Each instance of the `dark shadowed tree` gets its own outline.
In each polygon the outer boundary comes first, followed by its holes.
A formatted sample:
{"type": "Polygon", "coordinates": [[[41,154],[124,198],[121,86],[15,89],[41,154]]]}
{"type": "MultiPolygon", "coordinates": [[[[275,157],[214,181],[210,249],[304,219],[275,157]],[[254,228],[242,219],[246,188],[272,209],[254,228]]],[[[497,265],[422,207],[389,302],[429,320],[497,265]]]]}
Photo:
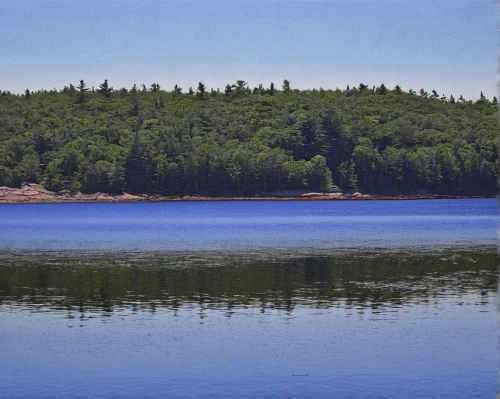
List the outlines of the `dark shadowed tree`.
{"type": "Polygon", "coordinates": [[[381,86],[376,89],[376,93],[380,95],[384,95],[387,94],[387,90],[386,86],[382,83],[381,86]]]}
{"type": "Polygon", "coordinates": [[[233,92],[233,87],[230,85],[228,83],[225,87],[225,88],[224,92],[225,96],[230,96],[233,92]]]}
{"type": "Polygon", "coordinates": [[[106,78],[105,81],[101,84],[99,85],[99,89],[97,89],[97,92],[102,94],[106,96],[107,97],[109,97],[113,89],[108,85],[108,81],[106,78]]]}
{"type": "Polygon", "coordinates": [[[270,85],[269,94],[272,96],[274,96],[275,92],[275,86],[273,82],[272,81],[270,85]]]}
{"type": "Polygon", "coordinates": [[[199,99],[205,99],[206,95],[206,86],[201,82],[199,82],[196,95],[199,99]]]}
{"type": "Polygon", "coordinates": [[[282,87],[283,91],[286,93],[288,93],[290,90],[290,83],[289,81],[285,79],[283,82],[282,87]]]}
{"type": "Polygon", "coordinates": [[[88,91],[89,89],[87,87],[86,82],[85,84],[84,80],[79,80],[79,86],[78,84],[77,88],[80,93],[84,93],[88,91]]]}

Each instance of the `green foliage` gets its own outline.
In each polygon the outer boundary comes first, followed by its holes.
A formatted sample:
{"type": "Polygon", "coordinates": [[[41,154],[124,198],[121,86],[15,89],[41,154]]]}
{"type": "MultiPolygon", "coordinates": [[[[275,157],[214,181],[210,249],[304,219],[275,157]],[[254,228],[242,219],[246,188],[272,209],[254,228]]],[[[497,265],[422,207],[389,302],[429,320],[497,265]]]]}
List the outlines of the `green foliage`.
{"type": "Polygon", "coordinates": [[[198,90],[196,94],[198,98],[203,99],[205,98],[206,92],[206,86],[201,82],[199,82],[198,86],[198,90]]]}
{"type": "Polygon", "coordinates": [[[290,86],[290,82],[289,81],[285,79],[283,82],[282,87],[283,91],[286,93],[287,93],[291,90],[290,86]]]}
{"type": "Polygon", "coordinates": [[[113,90],[111,87],[109,87],[107,79],[98,87],[100,88],[96,91],[106,96],[108,98],[113,90]]]}
{"type": "Polygon", "coordinates": [[[224,91],[209,90],[200,82],[195,93],[191,87],[185,95],[177,84],[172,92],[163,91],[158,83],[114,91],[105,80],[94,93],[81,79],[78,86],[70,85],[61,91],[27,92],[19,96],[3,91],[0,96],[0,185],[17,186],[24,182],[37,182],[52,190],[152,193],[171,195],[195,194],[212,195],[253,194],[295,189],[325,192],[350,189],[382,194],[405,194],[423,191],[446,194],[491,195],[496,192],[498,137],[497,100],[490,101],[482,96],[476,102],[440,97],[434,90],[430,96],[424,89],[418,96],[413,90],[406,92],[397,85],[393,91],[382,85],[371,90],[366,84],[344,90],[292,90],[288,81],[283,82],[283,91],[276,90],[273,83],[268,90],[261,85],[251,90],[243,79],[227,85],[224,91]]]}

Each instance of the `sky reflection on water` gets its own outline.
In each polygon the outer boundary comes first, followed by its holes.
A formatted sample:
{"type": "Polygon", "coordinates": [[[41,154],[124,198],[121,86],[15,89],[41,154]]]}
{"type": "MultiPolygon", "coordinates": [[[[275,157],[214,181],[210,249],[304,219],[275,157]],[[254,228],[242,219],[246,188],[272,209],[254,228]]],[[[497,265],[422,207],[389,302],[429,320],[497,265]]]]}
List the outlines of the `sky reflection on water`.
{"type": "Polygon", "coordinates": [[[28,204],[0,206],[0,250],[173,251],[241,251],[300,247],[330,249],[340,247],[360,248],[379,247],[385,248],[496,245],[496,231],[499,220],[496,199],[468,199],[463,200],[383,201],[294,201],[288,202],[256,201],[226,202],[193,202],[98,204],[28,204]]]}

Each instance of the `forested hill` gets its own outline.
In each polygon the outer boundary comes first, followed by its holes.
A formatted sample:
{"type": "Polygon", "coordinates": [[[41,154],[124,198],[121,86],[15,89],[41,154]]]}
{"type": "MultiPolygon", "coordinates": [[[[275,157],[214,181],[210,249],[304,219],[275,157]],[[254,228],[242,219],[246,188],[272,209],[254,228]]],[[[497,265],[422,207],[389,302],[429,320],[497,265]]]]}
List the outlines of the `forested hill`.
{"type": "Polygon", "coordinates": [[[165,91],[157,84],[113,91],[106,80],[97,90],[87,88],[85,82],[61,90],[30,92],[18,96],[5,91],[0,93],[0,186],[19,186],[24,182],[37,182],[54,191],[155,193],[169,195],[220,195],[259,194],[287,190],[329,191],[351,189],[380,194],[410,194],[424,191],[439,194],[490,195],[496,194],[498,124],[496,97],[491,101],[482,97],[478,101],[440,97],[437,92],[390,90],[383,85],[377,88],[364,85],[344,90],[292,90],[287,80],[280,89],[274,87],[249,89],[243,80],[227,86],[223,92],[207,90],[201,82],[197,89],[165,91]]]}

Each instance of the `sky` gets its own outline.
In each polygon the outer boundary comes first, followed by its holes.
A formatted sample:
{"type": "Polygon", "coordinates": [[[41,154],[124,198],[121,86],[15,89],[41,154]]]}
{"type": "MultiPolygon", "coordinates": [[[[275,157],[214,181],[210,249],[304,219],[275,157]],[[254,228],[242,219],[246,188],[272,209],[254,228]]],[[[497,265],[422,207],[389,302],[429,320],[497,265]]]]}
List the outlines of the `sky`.
{"type": "Polygon", "coordinates": [[[201,81],[209,88],[220,88],[239,79],[247,81],[251,88],[261,83],[267,88],[272,81],[279,87],[284,79],[289,79],[292,87],[300,89],[316,88],[333,89],[365,83],[370,86],[384,84],[391,88],[398,84],[404,89],[436,91],[441,95],[462,95],[468,99],[476,99],[482,90],[489,99],[496,95],[498,37],[497,26],[498,6],[491,0],[248,0],[159,1],[145,0],[0,0],[0,90],[23,92],[27,87],[31,90],[60,88],[83,79],[90,86],[97,86],[106,79],[115,88],[158,82],[163,89],[171,90],[176,83],[185,90],[201,81]]]}

